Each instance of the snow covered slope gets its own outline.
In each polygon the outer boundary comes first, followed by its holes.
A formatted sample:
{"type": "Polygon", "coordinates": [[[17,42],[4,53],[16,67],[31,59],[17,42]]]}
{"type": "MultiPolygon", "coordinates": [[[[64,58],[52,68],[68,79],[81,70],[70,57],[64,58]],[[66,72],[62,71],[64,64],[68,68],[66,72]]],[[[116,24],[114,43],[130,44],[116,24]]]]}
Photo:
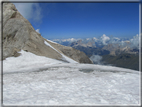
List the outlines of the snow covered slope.
{"type": "MultiPolygon", "coordinates": [[[[70,63],[79,63],[70,58],[61,53],[55,49],[55,48],[45,41],[44,42],[45,44],[53,49],[57,52],[62,56],[62,60],[65,61],[69,62],[70,63]]],[[[50,42],[51,42],[51,41],[50,40],[50,42]]]]}
{"type": "Polygon", "coordinates": [[[45,57],[35,55],[29,52],[21,51],[22,56],[16,57],[10,57],[3,61],[3,101],[4,105],[122,105],[120,104],[127,105],[140,105],[140,73],[137,71],[115,67],[109,66],[103,66],[91,64],[68,63],[45,57]]]}

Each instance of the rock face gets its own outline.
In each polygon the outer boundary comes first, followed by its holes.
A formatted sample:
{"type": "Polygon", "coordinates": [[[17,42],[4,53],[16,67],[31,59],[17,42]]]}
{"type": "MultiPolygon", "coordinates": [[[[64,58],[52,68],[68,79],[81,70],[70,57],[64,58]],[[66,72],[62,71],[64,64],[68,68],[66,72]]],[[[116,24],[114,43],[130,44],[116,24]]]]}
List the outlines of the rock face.
{"type": "Polygon", "coordinates": [[[3,3],[3,26],[2,24],[3,30],[3,37],[2,41],[3,45],[3,59],[13,56],[18,56],[21,54],[17,53],[21,50],[28,51],[40,56],[45,56],[51,58],[60,60],[62,59],[62,55],[56,51],[57,50],[59,51],[65,55],[73,59],[78,62],[85,63],[92,63],[90,60],[84,53],[74,49],[70,47],[66,47],[58,44],[53,43],[45,39],[38,33],[37,33],[28,20],[25,19],[18,11],[14,5],[15,4],[10,3],[6,2],[8,3],[3,3]],[[54,47],[56,50],[53,49],[49,46],[48,46],[43,42],[47,41],[50,45],[54,47]]]}
{"type": "Polygon", "coordinates": [[[83,63],[92,63],[92,62],[84,52],[74,49],[75,48],[65,46],[58,44],[53,43],[49,41],[46,41],[51,44],[49,45],[51,45],[56,49],[58,50],[65,55],[69,57],[78,62],[83,63]]]}

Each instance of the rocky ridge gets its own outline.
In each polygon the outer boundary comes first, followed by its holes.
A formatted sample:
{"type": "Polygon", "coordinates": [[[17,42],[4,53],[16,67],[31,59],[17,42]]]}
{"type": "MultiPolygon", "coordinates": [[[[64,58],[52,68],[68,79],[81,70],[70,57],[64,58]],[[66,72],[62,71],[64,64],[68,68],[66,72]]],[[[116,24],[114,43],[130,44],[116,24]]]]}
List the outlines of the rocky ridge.
{"type": "Polygon", "coordinates": [[[3,36],[2,40],[3,46],[3,59],[7,58],[8,57],[14,56],[16,57],[20,55],[18,52],[21,50],[22,50],[33,53],[40,56],[44,56],[55,59],[60,60],[62,60],[62,55],[59,53],[61,53],[65,55],[78,62],[83,63],[92,63],[90,60],[84,53],[70,47],[68,47],[51,42],[45,39],[37,32],[35,30],[27,19],[26,19],[19,13],[14,4],[13,4],[9,2],[5,2],[4,4],[3,2],[3,26],[2,24],[3,30],[3,36]],[[56,50],[53,49],[49,46],[48,46],[44,43],[45,41],[55,48],[56,50]],[[56,51],[57,50],[58,50],[58,52],[56,51]]]}

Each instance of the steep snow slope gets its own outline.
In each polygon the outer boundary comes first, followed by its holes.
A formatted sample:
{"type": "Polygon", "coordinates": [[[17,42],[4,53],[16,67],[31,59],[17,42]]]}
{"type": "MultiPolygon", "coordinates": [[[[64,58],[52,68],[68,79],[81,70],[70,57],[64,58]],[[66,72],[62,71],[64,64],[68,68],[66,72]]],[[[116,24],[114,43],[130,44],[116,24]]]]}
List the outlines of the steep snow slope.
{"type": "Polygon", "coordinates": [[[129,105],[140,105],[140,73],[137,71],[126,69],[115,67],[107,66],[103,66],[90,64],[68,63],[45,57],[37,56],[31,53],[22,51],[22,56],[6,58],[3,62],[3,99],[4,105],[62,105],[118,105],[122,105],[120,104],[129,105]]]}
{"type": "MultiPolygon", "coordinates": [[[[79,63],[70,58],[61,53],[55,49],[55,48],[45,41],[44,42],[45,44],[53,49],[57,52],[62,56],[62,60],[72,63],[79,63]]],[[[50,40],[50,42],[51,42],[51,41],[50,40]]]]}

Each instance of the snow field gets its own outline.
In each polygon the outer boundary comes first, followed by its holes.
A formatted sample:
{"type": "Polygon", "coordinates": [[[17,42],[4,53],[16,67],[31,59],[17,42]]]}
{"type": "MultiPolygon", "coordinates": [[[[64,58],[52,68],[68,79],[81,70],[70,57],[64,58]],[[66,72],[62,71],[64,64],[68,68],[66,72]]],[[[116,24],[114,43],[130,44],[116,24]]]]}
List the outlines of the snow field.
{"type": "Polygon", "coordinates": [[[51,65],[56,64],[64,63],[64,62],[49,58],[42,56],[38,56],[32,53],[28,52],[26,52],[22,50],[22,51],[18,53],[21,53],[21,56],[17,57],[13,57],[5,58],[7,59],[3,61],[3,69],[4,73],[7,72],[14,72],[18,71],[17,72],[29,70],[33,70],[37,69],[41,67],[43,67],[47,65],[51,65]]]}
{"type": "Polygon", "coordinates": [[[3,92],[4,104],[16,104],[14,105],[23,104],[21,105],[30,104],[36,105],[37,104],[44,105],[42,104],[53,105],[63,105],[61,104],[74,105],[78,104],[81,105],[85,105],[83,104],[92,105],[100,104],[102,105],[111,104],[115,105],[116,104],[138,104],[139,102],[139,89],[133,87],[139,87],[139,84],[137,80],[140,77],[136,74],[134,74],[126,73],[124,76],[124,73],[111,73],[113,72],[105,73],[101,73],[100,75],[99,71],[95,71],[91,73],[84,73],[79,71],[78,69],[74,68],[60,67],[62,68],[52,68],[48,70],[39,72],[31,72],[27,73],[27,72],[23,73],[7,74],[4,75],[4,88],[3,92]]]}
{"type": "Polygon", "coordinates": [[[4,105],[140,105],[140,73],[137,71],[126,69],[116,67],[96,65],[90,64],[83,64],[67,63],[60,61],[48,58],[35,55],[31,53],[22,51],[22,56],[15,58],[14,57],[8,58],[3,62],[3,97],[4,105]]]}

